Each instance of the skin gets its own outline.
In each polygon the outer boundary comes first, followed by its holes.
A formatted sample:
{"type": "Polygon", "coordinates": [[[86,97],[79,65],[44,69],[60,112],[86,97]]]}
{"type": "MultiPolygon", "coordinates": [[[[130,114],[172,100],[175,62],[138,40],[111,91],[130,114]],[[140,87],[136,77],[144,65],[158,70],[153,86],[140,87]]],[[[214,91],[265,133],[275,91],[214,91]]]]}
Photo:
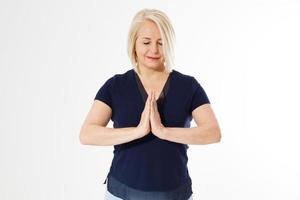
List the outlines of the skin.
{"type": "Polygon", "coordinates": [[[142,23],[137,34],[137,39],[135,45],[135,50],[137,57],[137,61],[138,67],[140,71],[140,76],[147,81],[151,81],[157,80],[163,76],[167,75],[164,71],[164,58],[162,46],[162,41],[160,35],[159,29],[157,28],[156,24],[150,21],[146,21],[142,23]]]}
{"type": "Polygon", "coordinates": [[[221,138],[221,132],[216,118],[210,104],[205,104],[200,106],[192,111],[192,116],[198,127],[185,128],[179,127],[166,127],[161,123],[161,119],[157,107],[157,100],[169,75],[164,70],[164,60],[161,40],[159,30],[156,25],[152,21],[147,21],[142,24],[139,30],[135,46],[139,71],[140,69],[139,77],[148,95],[138,126],[136,127],[114,128],[106,127],[112,115],[112,109],[102,101],[95,100],[81,128],[79,138],[81,143],[87,145],[117,145],[132,141],[143,137],[151,132],[161,139],[184,144],[207,144],[219,142],[221,138]],[[148,57],[153,57],[158,59],[152,59],[148,57]]]}
{"type": "Polygon", "coordinates": [[[219,126],[210,104],[205,104],[195,109],[192,113],[192,115],[197,124],[197,127],[189,128],[169,128],[164,126],[161,122],[160,114],[159,114],[157,106],[157,100],[164,84],[167,79],[168,75],[164,70],[164,59],[160,33],[158,28],[154,22],[149,21],[145,21],[141,26],[138,32],[138,36],[135,44],[138,66],[140,71],[139,76],[148,94],[148,97],[144,109],[142,113],[140,122],[137,128],[140,137],[147,135],[150,131],[155,135],[161,139],[167,140],[180,143],[199,144],[205,144],[219,142],[221,137],[221,134],[219,126]],[[154,57],[158,59],[150,59],[154,57]]]}
{"type": "Polygon", "coordinates": [[[169,74],[165,72],[164,62],[164,58],[162,46],[162,42],[159,30],[155,23],[150,21],[145,21],[141,26],[137,34],[138,36],[136,42],[135,47],[137,58],[137,62],[140,73],[138,74],[148,95],[144,110],[142,114],[140,123],[138,127],[142,135],[147,135],[150,131],[158,137],[160,137],[159,134],[164,127],[161,122],[160,116],[157,107],[157,100],[169,75],[169,74]]]}

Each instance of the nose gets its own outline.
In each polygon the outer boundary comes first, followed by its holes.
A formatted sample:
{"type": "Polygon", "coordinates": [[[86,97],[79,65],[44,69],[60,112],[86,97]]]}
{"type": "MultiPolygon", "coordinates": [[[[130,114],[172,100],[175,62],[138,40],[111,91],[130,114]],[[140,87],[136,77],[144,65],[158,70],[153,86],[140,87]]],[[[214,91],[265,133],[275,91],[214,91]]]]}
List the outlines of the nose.
{"type": "Polygon", "coordinates": [[[158,52],[158,45],[156,44],[152,44],[151,47],[151,52],[156,53],[158,52]]]}

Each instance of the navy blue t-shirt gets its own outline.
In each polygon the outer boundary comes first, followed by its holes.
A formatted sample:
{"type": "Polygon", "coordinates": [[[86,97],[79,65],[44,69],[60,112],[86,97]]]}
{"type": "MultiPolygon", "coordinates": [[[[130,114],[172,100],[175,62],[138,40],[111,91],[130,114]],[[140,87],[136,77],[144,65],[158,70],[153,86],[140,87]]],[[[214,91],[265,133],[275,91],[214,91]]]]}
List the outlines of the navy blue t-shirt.
{"type": "MultiPolygon", "coordinates": [[[[134,190],[148,192],[161,192],[174,190],[180,186],[187,185],[191,186],[191,180],[187,166],[188,159],[187,154],[188,145],[160,139],[150,132],[150,133],[142,138],[118,145],[114,145],[114,155],[108,176],[114,180],[134,190]]],[[[147,94],[133,68],[122,74],[117,74],[109,78],[99,89],[94,99],[102,101],[112,109],[113,128],[135,127],[139,124],[141,115],[145,105],[147,94]]],[[[210,102],[204,90],[198,81],[192,76],[181,73],[173,69],[169,76],[162,92],[157,102],[162,124],[166,127],[184,127],[189,128],[192,117],[192,111],[199,106],[210,102]]],[[[127,194],[122,190],[110,188],[108,183],[108,188],[111,193],[124,199],[127,194]]],[[[189,193],[192,193],[191,188],[189,193]]]]}

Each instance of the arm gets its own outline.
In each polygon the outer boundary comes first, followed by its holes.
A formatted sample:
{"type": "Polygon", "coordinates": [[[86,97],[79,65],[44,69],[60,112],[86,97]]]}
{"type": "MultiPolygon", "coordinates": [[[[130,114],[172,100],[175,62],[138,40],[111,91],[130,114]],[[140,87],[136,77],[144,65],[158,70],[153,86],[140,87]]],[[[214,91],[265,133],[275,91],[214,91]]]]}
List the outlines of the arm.
{"type": "Polygon", "coordinates": [[[95,100],[81,128],[79,137],[81,144],[88,145],[98,145],[100,146],[115,145],[128,142],[137,139],[141,137],[141,135],[136,127],[116,128],[112,128],[106,127],[111,117],[112,111],[110,107],[104,103],[98,100],[95,100]]]}
{"type": "Polygon", "coordinates": [[[194,119],[198,127],[186,128],[180,128],[166,127],[162,129],[163,139],[179,143],[190,144],[206,144],[220,142],[221,136],[221,132],[217,121],[212,109],[211,108],[210,104],[205,104],[196,108],[192,113],[194,119]]]}
{"type": "Polygon", "coordinates": [[[139,134],[137,134],[136,127],[117,128],[113,128],[105,127],[95,124],[90,124],[83,128],[81,132],[82,137],[80,139],[81,143],[85,145],[96,145],[101,146],[116,145],[132,141],[139,138],[139,134]]]}

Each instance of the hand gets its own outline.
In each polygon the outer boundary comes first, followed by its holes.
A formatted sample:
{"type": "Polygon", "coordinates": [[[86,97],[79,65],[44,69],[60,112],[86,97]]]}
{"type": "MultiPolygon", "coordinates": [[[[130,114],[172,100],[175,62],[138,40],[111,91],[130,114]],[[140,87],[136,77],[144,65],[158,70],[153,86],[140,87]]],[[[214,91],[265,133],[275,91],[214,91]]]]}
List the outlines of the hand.
{"type": "Polygon", "coordinates": [[[150,94],[151,98],[150,103],[150,118],[151,132],[155,135],[161,139],[164,139],[164,126],[161,122],[160,114],[159,114],[157,106],[157,102],[156,101],[154,92],[151,91],[150,94]]]}
{"type": "Polygon", "coordinates": [[[144,108],[143,113],[142,111],[140,122],[138,126],[137,125],[136,129],[138,133],[138,137],[140,138],[143,137],[149,133],[150,133],[151,129],[150,124],[150,103],[151,95],[148,95],[144,108]]]}

